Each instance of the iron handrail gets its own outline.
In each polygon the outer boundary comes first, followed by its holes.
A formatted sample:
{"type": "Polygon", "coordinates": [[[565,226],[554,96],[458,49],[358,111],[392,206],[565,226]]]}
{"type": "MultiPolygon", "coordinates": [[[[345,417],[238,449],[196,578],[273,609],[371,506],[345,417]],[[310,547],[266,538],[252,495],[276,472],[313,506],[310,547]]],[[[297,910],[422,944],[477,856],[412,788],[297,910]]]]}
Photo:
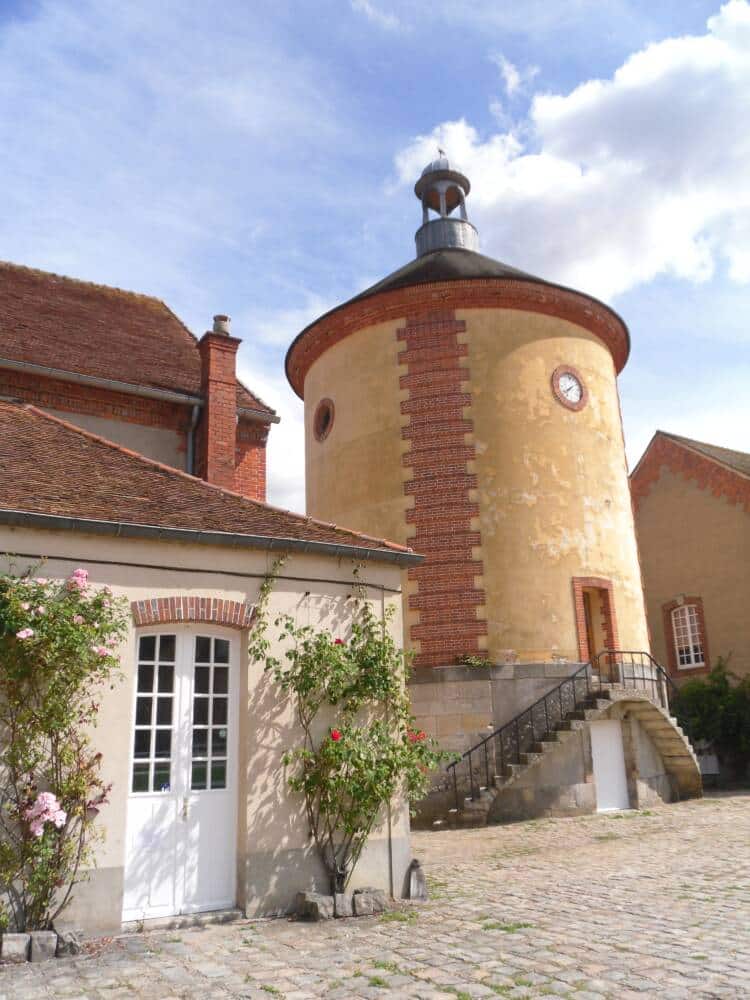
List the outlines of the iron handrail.
{"type": "Polygon", "coordinates": [[[458,766],[468,760],[468,775],[471,800],[478,798],[473,765],[473,755],[483,751],[486,782],[490,785],[489,755],[492,743],[496,763],[499,755],[500,772],[503,776],[507,764],[521,764],[522,742],[530,748],[555,731],[556,724],[565,722],[570,712],[580,711],[580,706],[602,689],[602,682],[637,689],[647,685],[653,699],[663,708],[669,708],[670,694],[677,694],[677,687],[658,662],[648,652],[605,649],[596,655],[513,718],[496,729],[462,754],[460,758],[447,766],[452,781],[456,808],[459,809],[458,766]],[[538,738],[535,718],[543,709],[542,736],[538,738]],[[576,686],[585,684],[585,696],[579,700],[576,686]]]}

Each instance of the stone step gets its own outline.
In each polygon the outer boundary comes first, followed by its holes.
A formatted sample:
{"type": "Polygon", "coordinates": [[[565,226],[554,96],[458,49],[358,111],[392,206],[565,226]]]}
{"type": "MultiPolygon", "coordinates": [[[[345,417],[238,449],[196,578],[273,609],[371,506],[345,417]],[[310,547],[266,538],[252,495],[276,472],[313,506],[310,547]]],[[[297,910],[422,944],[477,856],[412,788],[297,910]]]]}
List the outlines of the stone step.
{"type": "Polygon", "coordinates": [[[585,728],[585,721],[574,718],[568,718],[556,724],[556,731],[559,733],[572,733],[585,728]]]}
{"type": "Polygon", "coordinates": [[[533,744],[533,753],[538,756],[557,750],[560,744],[556,741],[550,741],[544,740],[533,744]]]}
{"type": "MultiPolygon", "coordinates": [[[[528,766],[542,759],[544,755],[544,751],[536,751],[536,748],[534,752],[522,753],[519,755],[521,764],[528,766]]],[[[534,744],[535,748],[540,744],[534,744]]]]}

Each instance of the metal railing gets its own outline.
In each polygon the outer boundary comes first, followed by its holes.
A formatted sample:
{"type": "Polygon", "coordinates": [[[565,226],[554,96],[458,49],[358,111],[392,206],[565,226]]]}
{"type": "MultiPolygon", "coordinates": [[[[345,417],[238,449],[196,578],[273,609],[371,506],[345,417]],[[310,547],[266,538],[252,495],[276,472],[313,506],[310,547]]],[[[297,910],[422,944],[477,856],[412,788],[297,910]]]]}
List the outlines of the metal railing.
{"type": "Polygon", "coordinates": [[[599,696],[604,698],[612,685],[643,691],[660,707],[667,711],[677,688],[661,666],[645,651],[604,650],[508,722],[495,730],[465,752],[460,759],[450,764],[447,769],[453,788],[456,810],[460,809],[459,780],[472,800],[479,798],[480,789],[493,784],[495,775],[505,778],[507,766],[523,764],[522,755],[534,753],[534,746],[550,737],[568,721],[572,713],[581,712],[599,696]]]}

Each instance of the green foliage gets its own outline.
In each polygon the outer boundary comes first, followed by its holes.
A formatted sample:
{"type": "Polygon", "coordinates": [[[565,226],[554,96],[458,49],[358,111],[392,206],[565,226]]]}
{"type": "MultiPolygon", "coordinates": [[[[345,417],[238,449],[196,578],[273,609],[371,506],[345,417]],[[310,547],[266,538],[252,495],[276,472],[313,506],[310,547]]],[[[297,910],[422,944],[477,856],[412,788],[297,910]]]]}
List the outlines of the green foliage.
{"type": "Polygon", "coordinates": [[[728,669],[728,661],[720,656],[715,667],[706,678],[690,680],[681,687],[674,707],[677,719],[690,735],[693,742],[706,741],[712,745],[720,761],[728,764],[742,774],[750,762],[750,676],[737,680],[728,669]]]}
{"type": "Polygon", "coordinates": [[[421,797],[427,789],[429,771],[450,758],[424,732],[415,730],[406,692],[407,659],[388,633],[393,609],[378,619],[358,586],[351,602],[350,637],[345,641],[327,631],[298,625],[292,615],[283,615],[274,620],[275,643],[269,637],[268,605],[278,562],[262,586],[250,643],[250,657],[271,673],[283,693],[293,701],[302,736],[300,745],[288,749],[283,758],[291,789],[304,797],[311,834],[331,879],[332,891],[344,891],[379,813],[399,792],[412,801],[421,797]],[[335,724],[325,728],[320,713],[325,713],[335,724]],[[276,642],[286,651],[280,657],[273,654],[276,642]]]}
{"type": "Polygon", "coordinates": [[[69,902],[74,885],[81,879],[81,869],[91,863],[95,814],[106,801],[109,790],[100,777],[101,755],[92,751],[88,733],[95,724],[99,708],[97,693],[102,685],[111,682],[119,663],[113,651],[127,632],[126,603],[113,597],[107,588],[96,591],[88,586],[86,570],[78,570],[65,582],[13,575],[0,576],[0,858],[0,920],[20,930],[47,929],[69,902]]]}
{"type": "Polygon", "coordinates": [[[465,654],[457,657],[456,661],[458,664],[468,666],[474,668],[488,668],[493,666],[493,662],[485,656],[481,656],[474,654],[465,654]]]}

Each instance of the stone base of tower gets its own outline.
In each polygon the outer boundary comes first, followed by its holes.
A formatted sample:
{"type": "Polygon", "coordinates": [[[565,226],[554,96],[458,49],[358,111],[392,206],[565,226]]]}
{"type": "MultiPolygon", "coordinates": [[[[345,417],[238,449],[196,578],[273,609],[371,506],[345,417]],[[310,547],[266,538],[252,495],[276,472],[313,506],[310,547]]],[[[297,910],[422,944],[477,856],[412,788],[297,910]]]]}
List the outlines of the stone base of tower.
{"type": "MultiPolygon", "coordinates": [[[[464,801],[465,788],[460,791],[461,804],[458,816],[452,777],[445,769],[433,775],[432,791],[415,807],[412,827],[426,829],[453,823],[468,825],[590,813],[602,808],[602,799],[597,800],[590,724],[584,719],[550,754],[529,755],[543,758],[499,790],[494,787],[497,761],[478,752],[474,761],[476,801],[464,801]]],[[[418,727],[434,735],[442,747],[461,754],[510,721],[584,665],[563,661],[479,666],[451,666],[415,669],[409,686],[412,708],[418,727]]],[[[621,808],[640,808],[701,794],[700,775],[691,749],[666,713],[646,698],[624,690],[613,692],[611,705],[599,703],[598,720],[617,724],[621,734],[627,784],[621,808]]]]}

